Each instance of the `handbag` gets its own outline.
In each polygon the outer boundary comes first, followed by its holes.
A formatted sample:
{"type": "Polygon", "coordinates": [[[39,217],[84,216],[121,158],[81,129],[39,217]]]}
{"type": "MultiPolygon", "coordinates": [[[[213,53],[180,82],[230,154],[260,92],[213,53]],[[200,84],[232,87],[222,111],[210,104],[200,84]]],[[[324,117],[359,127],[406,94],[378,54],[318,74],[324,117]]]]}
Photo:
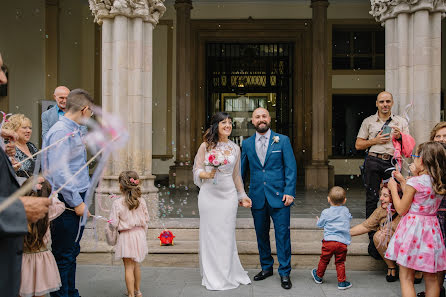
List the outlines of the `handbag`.
{"type": "Polygon", "coordinates": [[[112,226],[111,224],[107,224],[107,228],[106,226],[105,231],[106,240],[108,245],[113,246],[117,244],[118,231],[117,227],[112,226]]]}

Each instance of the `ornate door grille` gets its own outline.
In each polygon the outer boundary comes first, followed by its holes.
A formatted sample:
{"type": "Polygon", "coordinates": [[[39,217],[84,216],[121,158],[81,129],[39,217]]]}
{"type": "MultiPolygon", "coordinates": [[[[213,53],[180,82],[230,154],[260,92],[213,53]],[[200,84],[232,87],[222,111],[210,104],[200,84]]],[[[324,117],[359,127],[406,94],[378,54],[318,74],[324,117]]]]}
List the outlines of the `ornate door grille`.
{"type": "Polygon", "coordinates": [[[207,114],[208,123],[212,114],[219,110],[216,103],[222,100],[222,94],[227,93],[234,93],[240,95],[248,93],[274,93],[276,99],[274,103],[276,111],[273,126],[277,132],[287,135],[292,135],[292,97],[293,59],[294,45],[291,43],[207,43],[206,48],[206,66],[207,114]]]}

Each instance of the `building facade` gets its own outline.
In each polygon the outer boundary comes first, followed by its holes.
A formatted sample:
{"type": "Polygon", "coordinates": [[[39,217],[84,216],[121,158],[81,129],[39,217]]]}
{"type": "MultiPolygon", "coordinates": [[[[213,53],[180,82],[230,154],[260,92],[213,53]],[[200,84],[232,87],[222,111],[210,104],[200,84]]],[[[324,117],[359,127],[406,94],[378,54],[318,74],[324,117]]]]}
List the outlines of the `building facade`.
{"type": "Polygon", "coordinates": [[[407,116],[417,139],[421,141],[436,121],[444,118],[446,81],[442,75],[446,66],[442,59],[446,51],[442,18],[445,11],[445,1],[423,0],[414,1],[322,0],[223,0],[110,1],[96,0],[21,0],[4,3],[0,12],[0,50],[8,70],[9,84],[0,90],[0,110],[25,114],[32,119],[34,126],[33,142],[39,143],[40,117],[44,100],[49,100],[56,85],[85,89],[93,93],[98,105],[124,116],[131,132],[128,149],[118,155],[106,173],[106,192],[116,190],[116,176],[122,168],[133,167],[146,179],[145,188],[149,196],[156,193],[156,183],[163,182],[179,187],[192,185],[191,170],[194,158],[211,115],[217,111],[228,111],[234,119],[233,140],[243,147],[243,140],[255,133],[249,117],[255,107],[266,107],[271,113],[273,130],[290,136],[299,169],[299,183],[311,189],[326,189],[334,183],[335,178],[357,179],[364,154],[355,150],[354,144],[362,119],[376,112],[375,102],[377,93],[385,89],[392,92],[396,101],[394,112],[407,116]]]}

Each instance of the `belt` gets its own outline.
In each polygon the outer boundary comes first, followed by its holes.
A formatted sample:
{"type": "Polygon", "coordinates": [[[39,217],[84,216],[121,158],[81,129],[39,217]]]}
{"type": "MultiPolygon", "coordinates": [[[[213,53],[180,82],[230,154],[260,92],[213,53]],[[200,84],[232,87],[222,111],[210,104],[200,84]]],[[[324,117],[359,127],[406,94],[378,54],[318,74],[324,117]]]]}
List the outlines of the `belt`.
{"type": "Polygon", "coordinates": [[[140,230],[145,230],[144,227],[140,226],[136,226],[129,229],[126,229],[118,231],[120,233],[122,233],[132,231],[142,229],[140,230]]]}
{"type": "Polygon", "coordinates": [[[36,250],[29,250],[26,248],[23,249],[23,253],[28,254],[34,254],[48,251],[48,248],[46,247],[42,247],[36,250]]]}
{"type": "Polygon", "coordinates": [[[390,160],[392,157],[392,155],[388,154],[382,154],[370,152],[369,151],[368,155],[374,157],[384,160],[390,160]]]}
{"type": "Polygon", "coordinates": [[[431,214],[433,213],[427,214],[416,212],[408,212],[407,214],[417,215],[422,216],[428,216],[435,217],[438,215],[435,213],[431,214]]]}

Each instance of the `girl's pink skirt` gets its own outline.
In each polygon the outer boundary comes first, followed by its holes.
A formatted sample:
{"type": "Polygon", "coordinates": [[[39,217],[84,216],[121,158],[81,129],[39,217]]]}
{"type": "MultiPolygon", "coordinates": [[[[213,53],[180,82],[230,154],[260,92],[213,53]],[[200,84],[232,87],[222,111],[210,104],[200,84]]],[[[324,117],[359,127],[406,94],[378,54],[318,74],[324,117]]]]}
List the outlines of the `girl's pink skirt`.
{"type": "Polygon", "coordinates": [[[46,250],[29,253],[23,253],[22,260],[20,295],[22,297],[41,296],[51,292],[58,291],[61,286],[61,281],[57,265],[54,257],[50,250],[46,250]]]}
{"type": "Polygon", "coordinates": [[[141,227],[135,227],[129,230],[124,230],[120,231],[115,248],[115,259],[130,258],[137,262],[142,262],[145,258],[148,253],[148,248],[147,243],[146,232],[145,228],[141,227]]]}

